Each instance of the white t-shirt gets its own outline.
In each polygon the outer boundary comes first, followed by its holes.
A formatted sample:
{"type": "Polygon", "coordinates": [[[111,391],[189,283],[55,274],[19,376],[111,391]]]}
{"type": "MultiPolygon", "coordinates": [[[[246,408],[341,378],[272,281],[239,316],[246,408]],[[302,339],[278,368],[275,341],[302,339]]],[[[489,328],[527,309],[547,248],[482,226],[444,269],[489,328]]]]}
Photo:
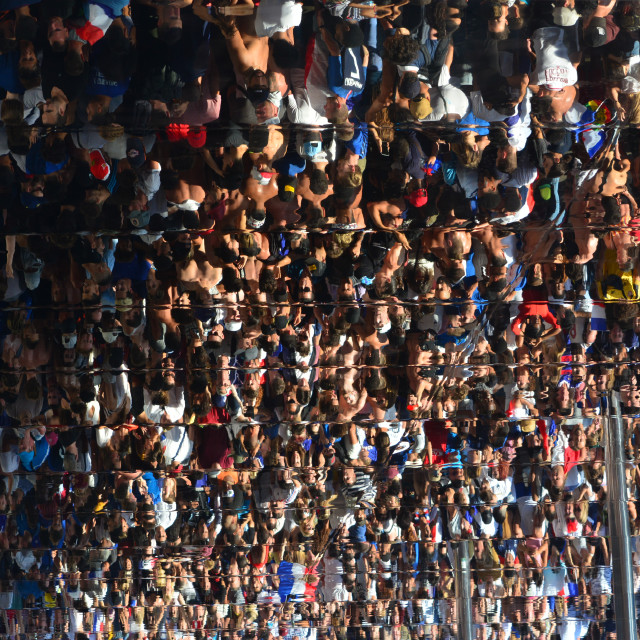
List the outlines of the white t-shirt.
{"type": "Polygon", "coordinates": [[[587,580],[590,588],[590,593],[595,596],[598,595],[610,595],[612,592],[611,586],[612,580],[611,567],[604,567],[600,566],[600,567],[595,568],[595,575],[587,580]]]}
{"type": "Polygon", "coordinates": [[[36,564],[37,564],[37,560],[32,552],[29,548],[28,550],[21,550],[16,553],[14,557],[14,561],[20,569],[26,573],[36,564]]]}
{"type": "Polygon", "coordinates": [[[423,121],[440,121],[450,114],[455,114],[460,118],[464,117],[467,113],[469,109],[469,101],[464,92],[451,84],[446,84],[448,85],[429,88],[430,99],[432,111],[423,121]]]}
{"type": "Polygon", "coordinates": [[[78,631],[80,631],[83,627],[83,614],[79,611],[73,608],[69,608],[69,637],[75,638],[78,631]]]}
{"type": "Polygon", "coordinates": [[[161,526],[166,530],[174,523],[178,515],[176,503],[168,503],[161,500],[153,506],[156,514],[156,526],[161,526]]]}
{"type": "Polygon", "coordinates": [[[258,37],[272,37],[275,33],[287,31],[290,28],[298,26],[301,22],[303,10],[302,4],[297,3],[292,0],[262,0],[258,6],[256,11],[255,22],[255,29],[258,37]]]}
{"type": "Polygon", "coordinates": [[[551,90],[557,90],[576,84],[578,79],[577,70],[571,63],[568,50],[564,41],[564,30],[559,27],[545,27],[536,30],[533,35],[532,41],[536,59],[536,68],[532,75],[532,83],[541,86],[545,86],[551,90]]]}
{"type": "Polygon", "coordinates": [[[556,596],[565,588],[566,571],[565,567],[557,566],[559,567],[546,567],[543,571],[543,592],[545,596],[556,596]]]}
{"type": "Polygon", "coordinates": [[[640,55],[630,56],[627,62],[629,65],[629,71],[626,77],[621,82],[621,92],[628,94],[640,92],[640,55]]]}
{"type": "Polygon", "coordinates": [[[107,446],[113,436],[113,430],[108,427],[101,426],[94,431],[96,439],[96,443],[99,448],[103,448],[107,446]]]}
{"type": "Polygon", "coordinates": [[[352,444],[348,436],[344,438],[344,443],[346,452],[350,460],[354,460],[358,458],[362,449],[362,446],[365,440],[366,436],[364,429],[356,427],[357,438],[357,442],[354,444],[352,444]]]}
{"type": "Polygon", "coordinates": [[[181,420],[183,416],[185,407],[184,388],[176,386],[168,391],[170,401],[168,406],[164,407],[152,404],[152,394],[145,388],[143,393],[144,399],[144,410],[147,417],[155,423],[159,424],[165,410],[171,422],[177,422],[181,420]]]}
{"type": "Polygon", "coordinates": [[[472,112],[477,118],[490,122],[508,122],[508,139],[510,146],[515,147],[517,151],[521,151],[525,146],[530,135],[530,108],[531,92],[528,88],[523,99],[514,109],[512,114],[505,115],[492,108],[490,109],[485,105],[480,91],[474,91],[470,93],[471,108],[472,112]]]}
{"type": "Polygon", "coordinates": [[[506,115],[492,108],[488,108],[483,101],[481,91],[471,91],[470,96],[473,115],[477,118],[490,122],[497,122],[506,120],[507,118],[515,116],[517,113],[515,106],[513,111],[510,115],[506,115]]]}
{"type": "Polygon", "coordinates": [[[22,97],[24,113],[24,119],[26,123],[32,125],[38,120],[40,113],[38,105],[44,103],[45,101],[41,85],[37,87],[26,90],[22,97]]]}
{"type": "MultiPolygon", "coordinates": [[[[522,530],[525,536],[533,536],[534,530],[534,515],[538,506],[544,499],[548,493],[547,489],[543,487],[541,492],[539,501],[534,501],[531,495],[524,496],[517,499],[517,503],[519,511],[522,530]]],[[[547,521],[543,519],[542,526],[543,530],[546,530],[547,525],[547,521]]]]}
{"type": "Polygon", "coordinates": [[[166,464],[169,465],[174,461],[179,464],[184,464],[189,461],[193,448],[193,441],[188,437],[187,429],[183,426],[177,425],[172,428],[163,432],[162,444],[164,448],[164,456],[166,464]]]}
{"type": "MultiPolygon", "coordinates": [[[[14,473],[19,467],[20,463],[20,459],[18,455],[17,446],[13,445],[6,451],[0,452],[0,470],[6,474],[14,473]]],[[[0,432],[0,448],[2,445],[4,433],[9,430],[3,428],[0,432]]]]}
{"type": "Polygon", "coordinates": [[[539,597],[543,595],[544,589],[544,583],[539,586],[532,580],[528,583],[525,595],[528,597],[539,597]]]}
{"type": "Polygon", "coordinates": [[[590,623],[588,620],[575,618],[565,618],[559,622],[557,627],[561,640],[579,640],[584,637],[585,637],[588,631],[590,623]]]}
{"type": "Polygon", "coordinates": [[[296,87],[292,91],[284,100],[287,115],[287,119],[294,124],[317,125],[324,125],[328,124],[327,118],[317,111],[311,104],[306,87],[296,87]]]}
{"type": "Polygon", "coordinates": [[[343,565],[339,559],[327,557],[323,560],[324,566],[324,580],[322,590],[326,600],[329,601],[332,597],[332,596],[340,591],[343,584],[343,580],[342,576],[344,572],[343,565]]]}
{"type": "Polygon", "coordinates": [[[385,421],[380,423],[380,427],[386,427],[389,438],[390,443],[390,447],[393,447],[400,442],[404,434],[404,427],[402,423],[398,421],[389,422],[385,421]]]}
{"type": "Polygon", "coordinates": [[[327,80],[328,58],[328,52],[324,44],[321,39],[316,39],[313,54],[312,62],[306,80],[306,85],[308,104],[317,114],[323,115],[327,98],[333,95],[328,86],[327,80]]]}
{"type": "Polygon", "coordinates": [[[486,536],[490,538],[494,538],[498,532],[498,527],[497,523],[493,517],[489,524],[484,523],[480,512],[476,511],[473,515],[473,518],[475,523],[479,529],[480,536],[486,536]]]}

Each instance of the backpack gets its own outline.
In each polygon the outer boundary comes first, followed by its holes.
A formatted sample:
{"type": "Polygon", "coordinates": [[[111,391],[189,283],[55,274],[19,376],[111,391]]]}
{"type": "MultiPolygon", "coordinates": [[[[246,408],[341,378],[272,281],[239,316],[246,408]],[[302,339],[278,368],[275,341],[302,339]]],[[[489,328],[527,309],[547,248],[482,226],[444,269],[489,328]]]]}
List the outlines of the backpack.
{"type": "Polygon", "coordinates": [[[409,3],[402,8],[402,25],[409,29],[411,36],[419,42],[425,42],[429,35],[429,28],[427,11],[428,5],[424,4],[421,5],[409,3]]]}
{"type": "Polygon", "coordinates": [[[424,56],[425,62],[419,69],[417,74],[420,80],[432,86],[437,86],[439,73],[444,65],[451,41],[451,37],[449,36],[439,41],[433,57],[430,53],[426,45],[420,44],[420,50],[424,56]]]}

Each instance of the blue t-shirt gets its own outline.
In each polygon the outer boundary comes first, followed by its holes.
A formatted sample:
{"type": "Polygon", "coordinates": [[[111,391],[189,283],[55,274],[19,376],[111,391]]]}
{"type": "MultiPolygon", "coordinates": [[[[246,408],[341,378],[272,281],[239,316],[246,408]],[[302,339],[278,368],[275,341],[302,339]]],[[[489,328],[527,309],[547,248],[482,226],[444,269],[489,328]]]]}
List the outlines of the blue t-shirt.
{"type": "Polygon", "coordinates": [[[68,158],[65,153],[64,159],[59,163],[53,163],[45,159],[42,154],[42,150],[44,146],[44,140],[39,140],[29,148],[26,158],[26,167],[27,173],[34,175],[47,175],[60,170],[68,163],[68,158]]]}
{"type": "MultiPolygon", "coordinates": [[[[114,252],[117,245],[117,239],[113,239],[111,243],[111,247],[106,248],[103,254],[103,260],[108,266],[110,271],[113,271],[113,269],[115,262],[114,252]]],[[[112,287],[108,287],[101,295],[101,304],[106,307],[113,307],[115,304],[115,291],[112,287]]],[[[88,271],[85,272],[88,278],[90,275],[88,271]]]]}
{"type": "MultiPolygon", "coordinates": [[[[129,87],[130,79],[128,76],[124,81],[120,82],[107,79],[96,66],[92,66],[90,70],[86,92],[87,95],[101,95],[111,97],[123,96],[129,87]]],[[[96,44],[100,44],[100,41],[96,44]]]]}
{"type": "Polygon", "coordinates": [[[43,436],[35,441],[34,451],[26,451],[18,453],[23,466],[28,471],[35,471],[43,464],[49,453],[50,448],[47,439],[43,436]]]}
{"type": "Polygon", "coordinates": [[[36,600],[42,596],[44,592],[40,588],[37,581],[33,580],[15,580],[16,587],[15,588],[17,592],[22,598],[26,598],[33,595],[36,600]]]}
{"type": "MultiPolygon", "coordinates": [[[[420,69],[426,65],[427,61],[424,52],[420,49],[415,59],[410,62],[408,66],[412,67],[416,67],[420,69]]],[[[437,48],[437,41],[438,40],[431,42],[435,42],[437,48]]],[[[435,53],[435,47],[432,52],[435,53]]],[[[428,46],[427,44],[427,48],[429,48],[428,46]]]]}
{"type": "MultiPolygon", "coordinates": [[[[161,495],[162,491],[161,487],[158,481],[155,477],[153,473],[148,472],[143,474],[142,478],[144,479],[147,485],[147,490],[153,501],[154,505],[159,503],[161,499],[161,495]]],[[[136,485],[134,485],[133,494],[140,498],[142,497],[136,485]]]]}
{"type": "Polygon", "coordinates": [[[464,125],[457,128],[458,132],[472,131],[478,135],[485,136],[489,136],[489,122],[477,117],[470,111],[470,112],[460,119],[456,121],[459,125],[464,125]]]}
{"type": "Polygon", "coordinates": [[[352,139],[344,144],[345,146],[361,158],[365,158],[367,153],[368,141],[368,128],[367,124],[357,119],[353,120],[354,128],[354,134],[352,139]]]}
{"type": "Polygon", "coordinates": [[[329,59],[327,73],[327,78],[329,89],[339,97],[346,98],[359,95],[364,89],[366,78],[366,69],[363,64],[362,56],[361,52],[353,48],[346,48],[341,56],[330,56],[329,59]]]}
{"type": "Polygon", "coordinates": [[[129,278],[136,292],[140,284],[145,285],[151,264],[147,260],[137,255],[131,262],[121,262],[115,261],[113,264],[113,269],[111,273],[111,281],[115,283],[124,278],[129,278]]]}
{"type": "Polygon", "coordinates": [[[0,56],[0,87],[4,88],[7,92],[23,94],[25,90],[19,80],[18,69],[19,51],[11,51],[0,56]]]}

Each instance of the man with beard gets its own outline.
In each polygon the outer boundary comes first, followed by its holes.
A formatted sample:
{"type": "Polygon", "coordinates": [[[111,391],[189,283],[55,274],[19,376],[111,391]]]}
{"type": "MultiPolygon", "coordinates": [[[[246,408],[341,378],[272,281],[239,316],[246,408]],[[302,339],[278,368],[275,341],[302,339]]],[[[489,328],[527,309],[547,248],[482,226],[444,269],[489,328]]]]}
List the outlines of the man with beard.
{"type": "Polygon", "coordinates": [[[391,329],[391,323],[389,318],[388,307],[386,304],[376,304],[370,311],[362,324],[357,325],[360,337],[375,349],[381,349],[388,344],[389,339],[386,333],[391,329]]]}
{"type": "Polygon", "coordinates": [[[173,247],[173,257],[175,262],[178,281],[183,289],[189,291],[210,290],[221,281],[223,272],[222,268],[213,266],[207,259],[205,253],[194,247],[193,243],[187,242],[176,242],[173,247]]]}
{"type": "Polygon", "coordinates": [[[15,359],[15,365],[20,369],[28,371],[32,371],[45,366],[49,363],[51,356],[51,347],[48,340],[40,332],[33,322],[29,322],[23,329],[23,334],[21,343],[22,347],[20,355],[15,359]]]}
{"type": "Polygon", "coordinates": [[[173,361],[169,358],[165,358],[162,362],[163,371],[147,373],[143,392],[144,398],[144,417],[157,425],[172,424],[181,421],[185,411],[185,400],[184,387],[176,385],[173,361]]]}

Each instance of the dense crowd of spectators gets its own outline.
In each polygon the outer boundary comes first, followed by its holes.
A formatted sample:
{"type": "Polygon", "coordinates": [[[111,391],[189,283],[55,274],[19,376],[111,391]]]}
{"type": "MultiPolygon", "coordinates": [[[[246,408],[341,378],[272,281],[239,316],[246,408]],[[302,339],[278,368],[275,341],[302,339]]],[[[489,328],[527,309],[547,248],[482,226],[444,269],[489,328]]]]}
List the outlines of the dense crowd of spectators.
{"type": "Polygon", "coordinates": [[[473,640],[597,640],[615,637],[605,444],[611,392],[620,396],[625,445],[629,520],[634,554],[634,589],[640,592],[640,423],[640,270],[637,247],[640,236],[640,3],[627,0],[259,0],[42,0],[0,1],[0,409],[0,638],[199,640],[427,640],[463,638],[456,590],[458,553],[470,555],[473,640]]]}

